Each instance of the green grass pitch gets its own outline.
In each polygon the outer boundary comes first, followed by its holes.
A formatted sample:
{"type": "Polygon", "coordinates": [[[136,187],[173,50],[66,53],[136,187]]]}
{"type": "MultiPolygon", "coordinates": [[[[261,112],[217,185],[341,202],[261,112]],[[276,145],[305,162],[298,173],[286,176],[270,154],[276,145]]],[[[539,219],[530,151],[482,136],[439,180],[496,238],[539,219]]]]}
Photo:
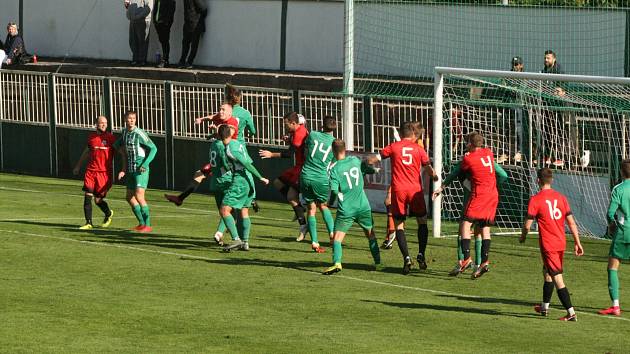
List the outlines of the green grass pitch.
{"type": "MultiPolygon", "coordinates": [[[[213,199],[205,195],[193,195],[179,208],[164,201],[160,190],[147,191],[155,233],[144,235],[127,231],[136,223],[124,200],[124,189],[115,185],[108,198],[115,215],[111,229],[77,230],[83,222],[81,181],[0,174],[0,320],[0,352],[263,352],[274,353],[333,352],[337,353],[422,352],[468,353],[549,352],[621,353],[630,350],[630,317],[613,318],[596,315],[596,310],[609,306],[606,275],[608,241],[584,240],[585,257],[566,256],[565,279],[579,316],[575,324],[555,320],[565,314],[554,292],[550,317],[544,318],[533,313],[532,305],[540,300],[542,283],[540,258],[535,235],[521,246],[515,237],[494,237],[491,252],[491,271],[478,280],[471,280],[468,273],[455,279],[446,275],[455,263],[455,239],[431,239],[428,249],[429,269],[423,272],[416,269],[408,276],[400,275],[401,261],[398,248],[382,252],[386,270],[374,272],[367,242],[358,228],[351,229],[344,250],[344,271],[330,277],[319,274],[331,261],[331,249],[322,254],[309,253],[309,243],[295,243],[296,226],[287,205],[262,201],[260,214],[253,214],[251,252],[222,253],[211,240],[218,218],[213,199]]],[[[630,268],[621,267],[621,305],[630,304],[630,268]]],[[[414,222],[408,233],[412,253],[417,251],[414,222]]],[[[376,214],[377,235],[382,241],[384,218],[376,214]]],[[[101,220],[100,209],[94,208],[95,223],[101,220]]]]}

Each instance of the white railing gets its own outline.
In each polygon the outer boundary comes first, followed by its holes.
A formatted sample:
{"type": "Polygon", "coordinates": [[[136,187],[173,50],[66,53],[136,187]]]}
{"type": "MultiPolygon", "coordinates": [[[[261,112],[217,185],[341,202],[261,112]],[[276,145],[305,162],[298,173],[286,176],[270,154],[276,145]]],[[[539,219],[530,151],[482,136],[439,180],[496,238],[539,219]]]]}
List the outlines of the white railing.
{"type": "Polygon", "coordinates": [[[129,110],[137,111],[137,125],[149,134],[162,135],[166,135],[165,113],[164,82],[158,81],[123,79],[116,78],[110,80],[110,87],[112,107],[112,130],[121,130],[124,126],[124,114],[129,110]]]}
{"type": "Polygon", "coordinates": [[[224,87],[221,85],[204,85],[194,84],[176,83],[172,85],[173,135],[180,138],[205,139],[210,133],[208,128],[208,124],[194,124],[195,118],[218,112],[221,104],[224,98],[224,87]]]}
{"type": "Polygon", "coordinates": [[[57,125],[68,127],[93,128],[95,124],[95,119],[100,115],[105,113],[103,90],[103,78],[86,76],[62,75],[54,75],[55,100],[57,125]]]}
{"type": "Polygon", "coordinates": [[[45,73],[19,72],[0,70],[0,120],[34,124],[49,124],[49,103],[48,82],[49,76],[45,73]]]}

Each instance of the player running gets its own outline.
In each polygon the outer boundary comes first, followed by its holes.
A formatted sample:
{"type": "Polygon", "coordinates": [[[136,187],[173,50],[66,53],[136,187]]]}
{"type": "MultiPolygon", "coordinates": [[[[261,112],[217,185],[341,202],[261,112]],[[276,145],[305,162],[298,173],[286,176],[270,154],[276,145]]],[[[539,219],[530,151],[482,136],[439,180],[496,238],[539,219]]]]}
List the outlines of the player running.
{"type": "MultiPolygon", "coordinates": [[[[470,255],[471,227],[476,224],[481,230],[482,235],[481,256],[482,261],[479,267],[471,274],[474,280],[489,271],[489,252],[491,240],[490,231],[490,225],[494,224],[498,202],[497,180],[493,153],[491,149],[483,147],[484,139],[480,133],[471,133],[468,138],[468,152],[463,158],[460,164],[461,172],[469,175],[471,186],[471,195],[464,208],[463,219],[460,225],[461,245],[463,256],[463,260],[459,262],[459,270],[460,274],[472,266],[472,261],[470,255]]],[[[433,196],[439,195],[443,188],[439,188],[433,196]]]]}
{"type": "Polygon", "coordinates": [[[104,214],[104,220],[100,227],[106,228],[111,224],[113,213],[104,199],[108,191],[112,185],[112,175],[114,151],[114,146],[116,139],[114,135],[107,131],[108,123],[107,118],[103,116],[99,116],[96,121],[96,132],[90,133],[87,139],[87,144],[80,158],[73,169],[73,174],[78,175],[81,167],[85,161],[89,158],[84,178],[83,192],[85,190],[83,207],[86,223],[78,229],[85,230],[89,230],[93,228],[92,215],[92,199],[104,214]]]}
{"type": "Polygon", "coordinates": [[[338,204],[334,227],[333,256],[333,265],[323,271],[325,275],[333,274],[342,270],[342,243],[346,234],[354,222],[359,223],[369,241],[369,248],[377,268],[381,267],[380,253],[373,227],[373,220],[370,205],[364,190],[364,174],[374,174],[375,169],[355,156],[346,157],[346,146],[344,140],[336,139],[331,146],[336,161],[330,171],[330,191],[337,196],[338,204]]]}
{"type": "Polygon", "coordinates": [[[416,217],[418,228],[419,254],[416,256],[420,269],[426,269],[426,248],[428,240],[427,213],[421,182],[421,170],[423,166],[435,181],[438,177],[430,164],[429,158],[424,149],[417,144],[417,139],[411,122],[404,122],[401,127],[402,139],[387,146],[378,154],[368,159],[368,164],[384,158],[390,158],[392,174],[391,181],[391,210],[396,226],[396,240],[403,257],[403,266],[402,273],[406,275],[411,271],[412,263],[409,253],[404,229],[404,225],[407,215],[416,217]]]}
{"type": "Polygon", "coordinates": [[[306,202],[308,215],[307,221],[308,225],[308,231],[311,237],[311,246],[312,250],[318,253],[322,253],[326,250],[319,245],[317,231],[316,211],[318,207],[322,214],[329,236],[331,245],[333,241],[334,218],[327,205],[330,192],[330,187],[328,171],[330,164],[333,159],[333,154],[331,153],[332,143],[335,139],[332,135],[337,126],[336,119],[330,116],[325,116],[322,121],[322,131],[314,131],[310,133],[305,142],[305,161],[300,176],[300,191],[305,202],[306,202]]]}
{"type": "Polygon", "coordinates": [[[289,134],[288,140],[290,144],[288,150],[284,150],[276,153],[266,150],[260,150],[259,154],[262,159],[277,158],[290,158],[294,156],[295,165],[285,171],[277,178],[273,182],[274,187],[281,193],[292,207],[300,227],[300,233],[295,241],[301,242],[304,238],[308,228],[305,216],[305,209],[301,204],[299,198],[299,180],[301,171],[305,160],[304,149],[304,143],[309,133],[305,126],[305,120],[303,116],[295,112],[290,112],[284,116],[284,125],[286,130],[289,134]]]}
{"type": "Polygon", "coordinates": [[[608,234],[613,237],[609,253],[608,266],[608,284],[609,294],[612,301],[612,306],[606,309],[600,310],[598,314],[620,316],[621,314],[619,299],[619,289],[618,270],[621,260],[626,260],[630,259],[630,227],[627,225],[630,214],[630,160],[625,159],[621,165],[621,172],[624,180],[613,188],[607,215],[608,223],[608,234]]]}
{"type": "Polygon", "coordinates": [[[245,251],[249,251],[249,238],[251,226],[251,222],[248,211],[254,196],[254,176],[266,185],[270,181],[262,176],[252,164],[252,159],[248,154],[245,145],[237,140],[232,138],[232,128],[228,125],[221,125],[219,128],[219,137],[224,145],[228,163],[233,176],[232,181],[223,198],[221,208],[221,215],[233,239],[232,243],[223,249],[228,252],[235,249],[240,249],[245,251]],[[242,226],[242,235],[239,236],[234,219],[231,213],[233,209],[241,210],[242,226]]]}
{"type": "MultiPolygon", "coordinates": [[[[471,192],[469,177],[461,171],[461,161],[454,165],[450,173],[444,180],[441,186],[433,192],[433,200],[451,183],[457,178],[462,183],[463,189],[463,193],[462,218],[460,222],[460,227],[464,220],[463,216],[465,212],[465,207],[470,198],[471,192]]],[[[475,261],[474,270],[476,270],[480,265],[482,261],[481,253],[482,243],[482,235],[481,228],[475,224],[473,233],[475,237],[475,261]]],[[[457,253],[458,261],[453,270],[448,274],[451,276],[456,276],[461,273],[460,262],[464,260],[464,257],[461,246],[461,236],[458,234],[457,241],[457,253]]],[[[507,180],[508,176],[504,169],[496,161],[494,164],[494,168],[496,172],[497,184],[501,185],[507,180]]]]}
{"type": "Polygon", "coordinates": [[[125,115],[126,127],[122,132],[122,136],[115,144],[117,148],[124,146],[123,163],[123,168],[118,175],[119,180],[126,176],[126,198],[131,208],[139,223],[134,229],[135,230],[143,233],[152,232],[149,207],[145,199],[145,191],[148,185],[150,171],[149,166],[157,152],[157,148],[145,131],[136,126],[137,120],[137,115],[135,111],[128,111],[125,115]]]}
{"type": "Polygon", "coordinates": [[[577,227],[568,202],[564,195],[552,189],[553,175],[552,170],[548,168],[538,170],[538,183],[540,191],[529,199],[527,218],[523,226],[519,242],[523,243],[534,221],[537,221],[539,228],[539,244],[543,261],[544,282],[543,289],[543,299],[541,304],[535,306],[535,311],[544,316],[548,315],[550,302],[555,284],[558,296],[567,313],[564,317],[559,319],[563,321],[577,321],[576,313],[571,303],[570,294],[563,281],[563,257],[566,249],[565,220],[574,238],[574,251],[576,256],[582,256],[584,252],[580,240],[577,227]]]}
{"type": "MultiPolygon", "coordinates": [[[[210,129],[217,129],[222,124],[230,125],[234,127],[234,132],[231,136],[235,139],[237,139],[239,134],[239,122],[233,115],[233,110],[230,102],[226,101],[221,106],[219,112],[213,115],[206,116],[195,119],[195,124],[201,124],[206,121],[211,121],[210,129]]],[[[200,184],[208,177],[212,166],[207,164],[195,172],[192,179],[184,191],[178,195],[164,194],[165,198],[177,206],[181,206],[186,198],[197,189],[200,184]]]]}

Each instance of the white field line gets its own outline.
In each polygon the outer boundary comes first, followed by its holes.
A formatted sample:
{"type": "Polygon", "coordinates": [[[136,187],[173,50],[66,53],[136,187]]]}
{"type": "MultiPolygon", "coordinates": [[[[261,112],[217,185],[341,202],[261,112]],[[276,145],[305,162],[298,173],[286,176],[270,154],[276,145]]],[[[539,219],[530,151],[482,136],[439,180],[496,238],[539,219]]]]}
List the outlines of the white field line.
{"type": "MultiPolygon", "coordinates": [[[[214,259],[207,257],[191,255],[173,252],[155,250],[138,247],[102,243],[55,236],[45,235],[9,230],[0,229],[0,232],[10,233],[20,235],[59,240],[79,243],[98,246],[118,248],[156,254],[178,256],[176,257],[213,261],[219,261],[223,259],[214,259]]],[[[378,281],[342,275],[336,275],[330,278],[339,278],[377,285],[422,292],[456,297],[476,299],[483,299],[482,296],[452,293],[433,289],[428,289],[378,281]]],[[[579,312],[580,316],[585,315],[597,318],[630,321],[630,319],[621,317],[611,316],[605,316],[597,314],[585,312],[579,312]]],[[[314,271],[307,271],[320,277],[321,273],[314,271]]],[[[276,267],[281,269],[296,270],[292,268],[276,267]]]]}

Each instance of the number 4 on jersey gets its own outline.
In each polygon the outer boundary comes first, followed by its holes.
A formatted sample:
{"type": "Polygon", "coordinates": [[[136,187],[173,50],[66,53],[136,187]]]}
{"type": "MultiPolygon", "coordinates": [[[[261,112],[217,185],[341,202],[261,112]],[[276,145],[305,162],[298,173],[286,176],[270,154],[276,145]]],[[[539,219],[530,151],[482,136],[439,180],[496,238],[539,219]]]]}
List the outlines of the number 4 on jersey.
{"type": "Polygon", "coordinates": [[[493,165],[492,160],[490,156],[486,156],[487,160],[487,162],[484,158],[480,158],[481,162],[483,166],[488,167],[490,168],[490,172],[492,175],[493,171],[493,165]]]}

